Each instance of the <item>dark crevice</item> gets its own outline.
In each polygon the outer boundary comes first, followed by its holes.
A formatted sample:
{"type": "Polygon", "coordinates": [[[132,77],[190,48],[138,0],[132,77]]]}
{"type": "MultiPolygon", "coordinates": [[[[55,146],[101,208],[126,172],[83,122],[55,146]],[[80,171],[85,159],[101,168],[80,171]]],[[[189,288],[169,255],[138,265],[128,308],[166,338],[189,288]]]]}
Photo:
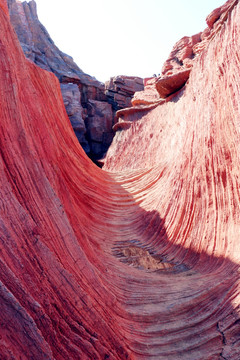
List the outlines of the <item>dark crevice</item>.
{"type": "Polygon", "coordinates": [[[219,321],[217,324],[217,331],[221,334],[222,338],[222,343],[223,347],[222,345],[222,350],[220,354],[220,360],[229,360],[223,356],[223,351],[226,344],[226,338],[223,332],[223,330],[222,332],[219,325],[219,321]]]}

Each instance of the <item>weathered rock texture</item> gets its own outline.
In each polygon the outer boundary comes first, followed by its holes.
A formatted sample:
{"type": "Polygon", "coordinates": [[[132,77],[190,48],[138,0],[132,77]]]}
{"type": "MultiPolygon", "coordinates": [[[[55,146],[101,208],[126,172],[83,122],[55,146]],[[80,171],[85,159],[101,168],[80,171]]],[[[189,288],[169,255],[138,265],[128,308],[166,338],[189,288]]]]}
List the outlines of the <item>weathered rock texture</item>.
{"type": "Polygon", "coordinates": [[[84,120],[85,116],[84,109],[81,105],[81,94],[79,88],[77,84],[69,83],[61,83],[61,90],[64,103],[67,113],[74,131],[79,141],[86,153],[90,153],[90,148],[85,136],[86,134],[86,128],[84,120]]]}
{"type": "MultiPolygon", "coordinates": [[[[11,21],[17,34],[21,45],[26,56],[43,69],[53,72],[58,78],[61,84],[62,93],[67,112],[78,139],[86,152],[94,159],[102,156],[110,144],[101,143],[97,143],[100,149],[100,155],[94,152],[95,144],[95,140],[86,135],[86,118],[90,122],[88,115],[89,101],[92,100],[100,102],[106,102],[107,98],[104,93],[105,89],[104,85],[89,75],[84,73],[74,62],[72,58],[62,52],[57,48],[44,27],[39,21],[37,14],[36,5],[34,0],[22,3],[16,0],[8,0],[8,4],[11,21]],[[77,93],[76,86],[79,88],[79,94],[77,93]]],[[[99,138],[105,139],[105,134],[106,128],[99,128],[99,138]]],[[[112,126],[114,121],[112,109],[107,116],[112,116],[112,126]]],[[[101,111],[101,105],[97,112],[101,111]]]]}
{"type": "Polygon", "coordinates": [[[77,137],[86,153],[94,160],[101,158],[107,150],[113,138],[114,134],[112,130],[116,110],[130,106],[135,91],[143,90],[143,80],[139,78],[119,76],[110,80],[105,86],[94,78],[82,71],[74,62],[72,58],[58,49],[55,45],[47,31],[39,21],[37,14],[36,4],[34,0],[27,2],[22,2],[15,0],[7,0],[9,9],[11,22],[18,36],[20,43],[27,58],[31,60],[43,69],[53,72],[58,78],[61,84],[68,84],[68,86],[61,86],[63,98],[66,105],[66,110],[71,122],[77,137]],[[99,117],[95,118],[92,115],[92,101],[94,101],[94,107],[99,117]],[[86,131],[86,126],[90,129],[95,129],[94,136],[91,137],[92,131],[86,131]],[[80,94],[77,93],[76,86],[78,86],[80,94]],[[109,131],[109,123],[111,117],[111,125],[109,131]],[[112,106],[107,106],[109,102],[112,106]],[[100,119],[99,123],[96,122],[100,119]]]}
{"type": "MultiPolygon", "coordinates": [[[[132,182],[125,186],[130,191],[135,191],[134,198],[149,214],[157,209],[156,217],[149,215],[149,226],[146,230],[151,229],[152,235],[147,241],[148,249],[158,254],[164,255],[167,259],[192,269],[193,273],[189,274],[189,270],[178,276],[178,286],[172,277],[165,277],[169,292],[159,283],[159,298],[154,305],[146,305],[146,312],[156,317],[155,326],[153,318],[148,323],[144,349],[146,358],[152,358],[153,354],[147,350],[147,344],[156,350],[156,359],[240,359],[239,270],[240,256],[239,163],[240,71],[239,62],[240,42],[240,28],[239,24],[240,6],[238,1],[228,1],[225,5],[208,16],[211,26],[201,34],[201,40],[193,46],[194,50],[185,50],[190,55],[188,65],[174,66],[157,79],[146,80],[145,92],[135,94],[133,102],[135,107],[118,111],[119,122],[114,126],[117,133],[107,155],[105,169],[109,171],[124,171],[125,177],[132,173],[132,182]],[[190,69],[189,76],[181,88],[172,81],[174,76],[181,76],[182,72],[190,69]],[[169,94],[163,94],[160,86],[162,79],[168,79],[169,94]],[[182,292],[187,273],[189,276],[189,293],[182,292]],[[168,241],[163,245],[161,233],[167,235],[168,241]],[[156,225],[155,221],[158,216],[163,220],[156,225]],[[138,187],[141,183],[145,193],[141,192],[138,187]]],[[[131,255],[127,258],[121,250],[121,258],[132,265],[139,261],[138,256],[131,255]]],[[[172,62],[172,54],[166,64],[172,62]]],[[[154,299],[151,289],[149,298],[154,299]]],[[[184,55],[184,47],[180,49],[184,55]]]]}
{"type": "Polygon", "coordinates": [[[191,70],[196,58],[203,51],[210,41],[220,29],[225,22],[226,18],[233,7],[237,4],[237,0],[233,1],[228,1],[222,6],[214,10],[206,19],[208,26],[203,32],[190,37],[184,37],[177,42],[163,66],[161,75],[157,78],[153,78],[145,79],[144,83],[145,87],[144,91],[136,92],[132,100],[132,105],[147,105],[159,102],[163,99],[174,94],[184,86],[188,81],[191,70]]]}
{"type": "Polygon", "coordinates": [[[115,76],[117,77],[110,78],[110,80],[105,83],[105,93],[108,97],[108,101],[113,105],[114,110],[117,110],[131,106],[131,100],[136,92],[144,90],[143,79],[138,77],[124,76],[115,76]]]}
{"type": "Polygon", "coordinates": [[[129,129],[119,132],[111,150],[114,155],[108,157],[107,165],[114,173],[105,172],[98,168],[89,160],[76,139],[65,110],[58,80],[52,73],[45,71],[26,59],[7,17],[5,0],[0,1],[0,218],[0,359],[54,359],[58,360],[99,359],[217,360],[222,359],[240,360],[240,286],[239,267],[240,261],[239,136],[239,95],[240,73],[238,57],[239,52],[240,8],[238,3],[224,15],[224,21],[194,61],[188,83],[178,94],[157,104],[143,105],[121,112],[130,124],[129,129]]]}

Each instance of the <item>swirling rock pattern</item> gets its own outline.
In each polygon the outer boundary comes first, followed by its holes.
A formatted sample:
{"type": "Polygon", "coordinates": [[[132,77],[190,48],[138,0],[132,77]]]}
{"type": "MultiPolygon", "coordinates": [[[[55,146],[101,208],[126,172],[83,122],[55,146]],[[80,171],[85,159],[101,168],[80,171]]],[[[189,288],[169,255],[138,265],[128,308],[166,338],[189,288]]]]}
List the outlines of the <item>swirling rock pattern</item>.
{"type": "MultiPolygon", "coordinates": [[[[7,0],[10,16],[11,23],[15,30],[26,57],[43,69],[54,73],[58,78],[61,84],[62,94],[66,106],[66,110],[79,141],[85,151],[93,160],[102,157],[109,145],[109,141],[104,143],[106,136],[109,138],[106,128],[100,123],[99,128],[101,127],[101,133],[98,135],[102,137],[101,143],[96,142],[91,138],[87,132],[85,121],[89,121],[88,116],[89,101],[93,100],[97,101],[100,105],[98,109],[99,114],[101,111],[101,103],[108,105],[107,98],[104,93],[105,89],[104,84],[100,82],[93,77],[83,72],[77,65],[72,58],[58,49],[45,28],[38,19],[36,2],[32,0],[28,2],[23,2],[15,0],[7,0]],[[98,146],[98,152],[93,151],[98,146]]],[[[112,125],[115,123],[111,106],[108,115],[112,117],[112,125]]]]}
{"type": "Polygon", "coordinates": [[[114,133],[111,128],[115,123],[115,112],[125,107],[131,106],[131,99],[136,91],[143,90],[143,79],[129,76],[116,76],[107,81],[105,85],[97,80],[93,77],[83,72],[75,63],[72,58],[58,49],[45,28],[38,19],[36,2],[32,0],[28,2],[23,2],[16,0],[7,0],[10,16],[10,20],[15,30],[26,57],[43,69],[53,72],[58,78],[61,84],[62,95],[66,106],[66,110],[76,135],[84,150],[92,160],[97,161],[104,156],[113,139],[114,133]],[[94,109],[96,115],[92,115],[94,109]],[[111,122],[109,131],[109,119],[111,122]],[[94,127],[94,134],[92,130],[94,127]]]}
{"type": "Polygon", "coordinates": [[[229,359],[240,360],[240,289],[239,266],[240,261],[239,182],[239,43],[238,39],[240,8],[238,3],[232,8],[222,26],[195,61],[187,85],[169,100],[122,113],[131,124],[128,129],[119,131],[105,166],[114,172],[103,171],[90,162],[76,139],[65,110],[57,77],[26,60],[7,16],[5,0],[0,0],[0,128],[0,359],[58,359],[137,359],[200,360],[229,359]]]}

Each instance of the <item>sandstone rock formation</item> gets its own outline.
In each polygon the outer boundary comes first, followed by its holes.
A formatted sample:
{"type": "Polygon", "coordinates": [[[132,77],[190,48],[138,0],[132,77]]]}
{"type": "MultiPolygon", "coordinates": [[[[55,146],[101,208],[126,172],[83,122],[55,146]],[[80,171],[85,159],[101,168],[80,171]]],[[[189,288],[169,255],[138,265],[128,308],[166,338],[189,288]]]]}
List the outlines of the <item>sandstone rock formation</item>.
{"type": "MultiPolygon", "coordinates": [[[[89,75],[84,73],[74,62],[72,58],[59,50],[55,45],[47,31],[39,21],[37,14],[36,5],[35,1],[25,2],[20,2],[16,0],[8,0],[8,4],[11,21],[17,34],[25,55],[31,60],[43,69],[53,72],[58,78],[61,84],[65,84],[61,88],[63,91],[63,97],[66,101],[66,109],[75,131],[76,135],[85,151],[95,160],[99,155],[94,152],[94,139],[92,145],[92,139],[85,136],[86,132],[86,126],[84,123],[88,115],[88,110],[89,100],[101,101],[108,101],[104,93],[105,89],[104,85],[89,75]],[[68,90],[74,84],[78,86],[80,94],[77,94],[75,85],[74,91],[67,90],[66,84],[68,84],[68,90]],[[74,111],[74,120],[73,116],[74,111]]],[[[103,143],[100,156],[102,156],[109,144],[103,143]]],[[[101,131],[102,138],[105,139],[105,130],[104,127],[101,131]]],[[[112,111],[109,112],[108,117],[112,115],[112,111]]],[[[101,104],[98,111],[100,113],[101,104]]],[[[112,125],[114,120],[112,116],[112,125]]]]}
{"type": "Polygon", "coordinates": [[[132,106],[140,105],[144,105],[157,104],[155,103],[162,99],[161,98],[159,93],[156,88],[156,78],[155,77],[151,78],[148,78],[144,79],[144,90],[135,92],[135,93],[131,101],[132,106]]]}
{"type": "Polygon", "coordinates": [[[105,83],[105,93],[108,97],[108,101],[113,105],[114,110],[119,110],[131,106],[131,100],[136,92],[142,91],[144,88],[143,83],[143,79],[138,77],[128,76],[115,76],[117,77],[110,78],[110,80],[105,83]]]}
{"type": "MultiPolygon", "coordinates": [[[[172,352],[176,351],[175,359],[240,359],[240,309],[239,304],[240,222],[238,189],[239,185],[239,94],[240,73],[239,69],[240,3],[235,1],[229,1],[207,18],[216,20],[204,31],[200,42],[195,44],[194,56],[192,55],[189,78],[181,89],[172,82],[172,76],[183,71],[185,65],[173,68],[157,79],[146,80],[145,92],[135,94],[133,102],[135,107],[118,111],[119,122],[114,126],[117,132],[106,159],[105,169],[109,171],[124,171],[125,176],[132,176],[132,183],[125,186],[130,191],[135,191],[135,199],[150,212],[157,208],[159,216],[163,221],[168,240],[161,250],[162,238],[155,235],[154,229],[151,238],[148,242],[149,247],[173,260],[191,267],[196,272],[192,278],[192,282],[199,275],[205,285],[205,290],[199,288],[199,292],[192,291],[191,295],[196,297],[187,311],[187,304],[189,298],[183,296],[181,313],[186,322],[178,327],[179,340],[183,331],[186,352],[182,352],[180,342],[175,349],[173,332],[172,352]],[[167,98],[162,96],[161,89],[157,96],[159,80],[168,76],[171,93],[167,98]],[[139,181],[145,189],[145,195],[138,190],[139,181]],[[215,277],[216,282],[212,288],[207,281],[215,277]],[[215,288],[215,293],[212,298],[210,289],[215,288]],[[217,331],[221,337],[217,341],[217,331]],[[192,334],[187,332],[192,327],[192,334]],[[197,331],[199,335],[198,341],[196,335],[197,331]]],[[[148,326],[152,330],[151,335],[161,328],[162,332],[158,339],[154,337],[154,346],[163,346],[158,358],[174,358],[161,336],[167,336],[168,332],[164,333],[164,327],[148,326]]],[[[178,299],[172,307],[177,315],[178,299]]],[[[167,314],[165,324],[170,321],[170,314],[167,314]]],[[[182,280],[178,277],[180,290],[182,280]]],[[[148,228],[157,226],[154,222],[148,228]]],[[[166,305],[166,312],[172,308],[166,305]]],[[[156,305],[156,315],[160,308],[156,305]]],[[[161,231],[160,223],[157,231],[161,231]]],[[[121,251],[121,259],[125,258],[121,251]]]]}
{"type": "Polygon", "coordinates": [[[179,40],[175,45],[169,56],[169,57],[164,64],[162,70],[162,75],[171,75],[176,72],[181,71],[184,69],[188,69],[192,67],[192,61],[195,57],[194,46],[200,42],[201,40],[201,33],[200,33],[193,36],[189,37],[186,36],[179,40]]]}
{"type": "Polygon", "coordinates": [[[50,37],[47,31],[39,21],[37,14],[36,4],[34,0],[21,2],[14,0],[7,0],[9,9],[11,22],[17,34],[26,57],[31,60],[43,69],[54,73],[58,78],[61,84],[62,93],[66,106],[66,110],[74,129],[76,135],[86,153],[94,160],[101,158],[105,153],[111,143],[114,134],[113,129],[115,111],[131,105],[131,99],[136,91],[143,90],[143,80],[139,78],[120,76],[111,79],[106,86],[81,70],[74,62],[72,58],[59,50],[50,37]],[[94,121],[94,125],[90,125],[93,121],[92,110],[92,100],[98,116],[94,121]],[[92,130],[86,131],[86,127],[97,129],[98,135],[98,139],[96,142],[96,134],[91,138],[92,130]],[[77,93],[76,86],[78,86],[80,94],[77,93]],[[109,129],[109,121],[111,121],[110,131],[109,129]],[[98,119],[101,119],[99,124],[97,124],[98,119]],[[108,106],[109,102],[113,106],[108,106]],[[105,109],[102,113],[100,109],[105,109]],[[108,113],[106,115],[106,109],[108,109],[108,113]],[[106,128],[105,123],[108,124],[106,128]]]}
{"type": "Polygon", "coordinates": [[[145,87],[144,91],[136,92],[131,102],[134,106],[152,104],[159,101],[162,103],[161,99],[166,98],[182,88],[187,82],[196,57],[201,53],[225,22],[227,15],[237,3],[237,0],[233,1],[229,0],[222,6],[214,10],[206,19],[208,27],[202,32],[190,37],[185,36],[177,42],[163,66],[161,74],[158,78],[153,78],[145,79],[144,83],[145,87]]]}
{"type": "Polygon", "coordinates": [[[21,2],[17,0],[7,0],[11,22],[18,36],[21,45],[27,57],[43,69],[53,72],[61,82],[65,82],[71,79],[73,81],[80,82],[84,88],[84,92],[87,93],[88,97],[95,96],[101,98],[104,89],[104,85],[89,75],[84,73],[74,62],[70,56],[60,51],[55,45],[47,31],[40,22],[37,14],[36,3],[34,0],[21,2]]]}
{"type": "Polygon", "coordinates": [[[194,59],[189,79],[185,87],[165,99],[120,111],[122,120],[131,124],[127,130],[118,131],[109,152],[106,166],[112,173],[97,168],[85,154],[75,136],[64,107],[59,82],[53,74],[43,70],[25,58],[8,18],[5,0],[0,0],[0,128],[0,358],[6,360],[52,359],[61,360],[89,359],[186,360],[240,360],[240,284],[239,267],[240,261],[239,136],[239,58],[240,4],[228,0],[228,6],[210,30],[209,40],[194,59]]]}
{"type": "Polygon", "coordinates": [[[67,113],[74,131],[79,141],[86,153],[90,153],[90,148],[85,136],[86,132],[86,128],[84,120],[85,116],[83,107],[81,105],[81,94],[79,88],[77,84],[69,83],[61,83],[61,90],[64,103],[67,113]]]}
{"type": "Polygon", "coordinates": [[[113,125],[113,113],[112,106],[108,103],[89,99],[88,104],[88,115],[85,121],[87,130],[88,139],[91,139],[91,152],[99,159],[107,150],[112,141],[113,137],[113,133],[112,129],[113,125]]]}

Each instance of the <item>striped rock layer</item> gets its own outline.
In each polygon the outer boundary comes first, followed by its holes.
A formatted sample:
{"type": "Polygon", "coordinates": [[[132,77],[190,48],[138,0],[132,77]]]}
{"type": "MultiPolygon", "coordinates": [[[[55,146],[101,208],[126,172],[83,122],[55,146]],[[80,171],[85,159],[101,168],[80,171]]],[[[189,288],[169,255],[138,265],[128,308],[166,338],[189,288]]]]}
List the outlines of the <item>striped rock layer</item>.
{"type": "Polygon", "coordinates": [[[105,167],[109,172],[97,168],[87,157],[76,139],[65,110],[58,80],[53,74],[41,69],[25,58],[18,40],[9,22],[5,0],[0,0],[0,246],[0,358],[6,360],[126,359],[191,360],[239,360],[240,356],[240,232],[239,167],[240,141],[239,106],[240,78],[239,59],[240,7],[237,1],[228,11],[219,29],[195,59],[186,86],[173,96],[153,105],[121,113],[129,125],[118,129],[113,145],[109,152],[105,167]]]}

